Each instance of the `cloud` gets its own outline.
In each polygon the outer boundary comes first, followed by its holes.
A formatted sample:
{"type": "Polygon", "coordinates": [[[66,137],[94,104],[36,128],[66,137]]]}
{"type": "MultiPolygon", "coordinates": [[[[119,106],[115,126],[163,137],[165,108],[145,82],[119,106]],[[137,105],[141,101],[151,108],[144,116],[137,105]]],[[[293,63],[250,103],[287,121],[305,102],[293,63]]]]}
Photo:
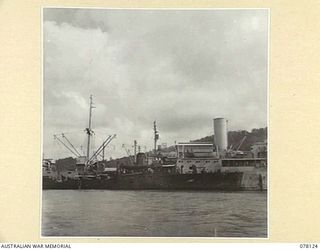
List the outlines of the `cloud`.
{"type": "Polygon", "coordinates": [[[267,125],[267,34],[268,14],[266,10],[191,10],[187,11],[167,10],[108,10],[86,9],[53,9],[44,9],[44,152],[47,156],[60,157],[69,154],[52,142],[52,134],[70,131],[72,139],[77,147],[85,146],[85,135],[83,131],[88,121],[89,94],[93,94],[96,107],[93,112],[93,126],[96,133],[95,143],[98,144],[108,134],[117,133],[117,139],[112,143],[117,147],[110,153],[115,157],[125,153],[121,147],[123,143],[131,144],[135,138],[143,146],[152,147],[152,124],[155,118],[158,122],[162,142],[185,141],[212,134],[212,118],[219,116],[228,118],[231,129],[250,129],[267,125]],[[72,131],[78,131],[78,135],[72,135],[72,131]]]}

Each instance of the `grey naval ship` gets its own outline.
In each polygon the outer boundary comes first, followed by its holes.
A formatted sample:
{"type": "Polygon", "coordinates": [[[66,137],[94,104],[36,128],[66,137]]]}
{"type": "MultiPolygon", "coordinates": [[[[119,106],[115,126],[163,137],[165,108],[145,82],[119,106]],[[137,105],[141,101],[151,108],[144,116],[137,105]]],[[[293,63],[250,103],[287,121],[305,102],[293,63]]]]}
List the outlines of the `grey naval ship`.
{"type": "Polygon", "coordinates": [[[91,156],[89,151],[90,145],[90,139],[93,133],[91,128],[92,96],[90,96],[90,108],[88,128],[86,128],[87,137],[87,156],[82,156],[63,133],[61,138],[54,136],[57,140],[76,156],[73,169],[61,169],[51,160],[43,159],[42,174],[42,189],[99,189],[122,190],[142,190],[146,189],[169,190],[224,190],[228,191],[247,190],[267,190],[267,142],[256,143],[249,154],[239,150],[245,138],[240,142],[239,148],[235,149],[228,147],[228,121],[224,118],[213,118],[214,128],[214,143],[199,143],[195,142],[177,143],[171,152],[161,152],[157,146],[159,135],[155,121],[154,123],[154,150],[150,152],[137,152],[137,144],[134,140],[134,154],[124,158],[110,161],[98,160],[100,155],[104,155],[104,151],[107,146],[117,135],[109,135],[99,148],[91,156]]]}

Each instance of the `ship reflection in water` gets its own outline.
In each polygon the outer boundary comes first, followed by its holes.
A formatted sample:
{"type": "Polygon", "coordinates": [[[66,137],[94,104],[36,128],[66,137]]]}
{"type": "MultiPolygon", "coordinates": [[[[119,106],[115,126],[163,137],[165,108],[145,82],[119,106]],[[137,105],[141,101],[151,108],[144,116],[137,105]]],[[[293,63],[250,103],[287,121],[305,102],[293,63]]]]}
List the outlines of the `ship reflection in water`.
{"type": "Polygon", "coordinates": [[[171,191],[121,191],[99,190],[44,190],[42,196],[42,236],[122,236],[161,237],[254,237],[267,238],[267,192],[239,192],[171,191]]]}

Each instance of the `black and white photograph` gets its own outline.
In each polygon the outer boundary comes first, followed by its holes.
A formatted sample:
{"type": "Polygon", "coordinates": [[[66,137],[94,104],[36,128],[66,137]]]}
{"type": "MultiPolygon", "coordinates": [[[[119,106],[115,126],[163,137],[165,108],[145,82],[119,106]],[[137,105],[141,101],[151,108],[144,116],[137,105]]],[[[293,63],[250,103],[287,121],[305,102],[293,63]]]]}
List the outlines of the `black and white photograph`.
{"type": "Polygon", "coordinates": [[[45,7],[42,11],[42,166],[38,166],[41,173],[41,237],[182,237],[233,238],[268,238],[268,182],[268,135],[269,9],[126,9],[45,7]]]}

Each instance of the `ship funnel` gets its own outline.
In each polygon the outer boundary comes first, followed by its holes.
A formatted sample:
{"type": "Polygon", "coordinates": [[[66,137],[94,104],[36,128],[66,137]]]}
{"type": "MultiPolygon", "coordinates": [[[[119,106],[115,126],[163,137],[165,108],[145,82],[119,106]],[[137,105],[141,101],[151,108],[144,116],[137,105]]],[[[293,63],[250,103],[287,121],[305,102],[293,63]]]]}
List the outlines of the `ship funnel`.
{"type": "Polygon", "coordinates": [[[226,151],[227,149],[228,144],[227,127],[227,123],[228,121],[224,118],[215,118],[214,121],[214,138],[215,144],[217,147],[219,151],[226,151]]]}

